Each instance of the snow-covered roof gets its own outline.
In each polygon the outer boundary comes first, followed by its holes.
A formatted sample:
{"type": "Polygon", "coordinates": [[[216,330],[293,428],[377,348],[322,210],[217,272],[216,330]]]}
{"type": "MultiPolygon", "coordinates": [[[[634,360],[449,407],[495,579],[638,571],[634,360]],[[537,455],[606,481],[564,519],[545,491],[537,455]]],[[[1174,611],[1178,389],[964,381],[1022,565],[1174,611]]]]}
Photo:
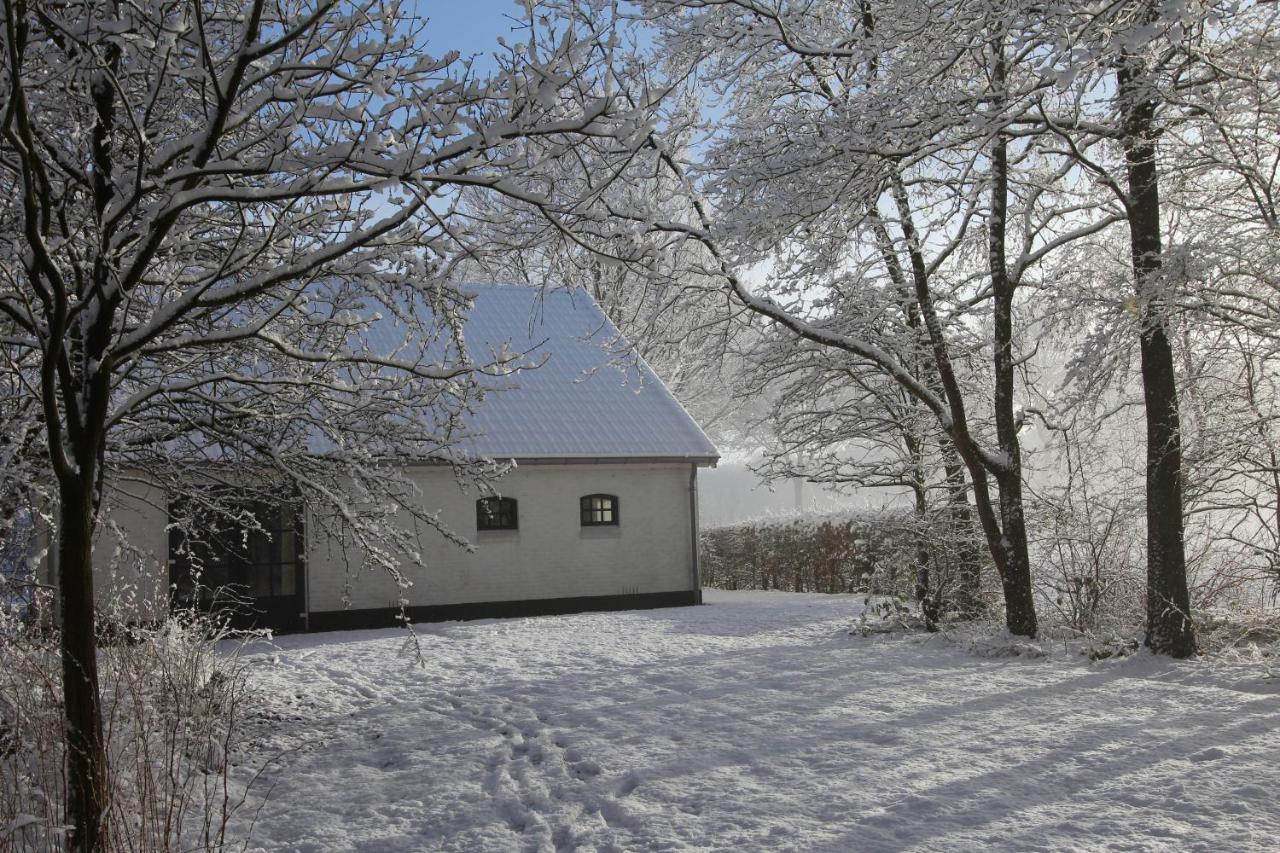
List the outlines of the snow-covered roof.
{"type": "Polygon", "coordinates": [[[472,455],[515,459],[674,458],[712,462],[718,458],[718,450],[647,364],[635,354],[596,302],[584,292],[505,285],[464,285],[461,289],[475,298],[464,327],[464,338],[472,358],[481,365],[503,351],[523,353],[513,364],[522,368],[509,375],[483,378],[484,387],[492,390],[467,421],[467,436],[456,448],[472,455]]]}

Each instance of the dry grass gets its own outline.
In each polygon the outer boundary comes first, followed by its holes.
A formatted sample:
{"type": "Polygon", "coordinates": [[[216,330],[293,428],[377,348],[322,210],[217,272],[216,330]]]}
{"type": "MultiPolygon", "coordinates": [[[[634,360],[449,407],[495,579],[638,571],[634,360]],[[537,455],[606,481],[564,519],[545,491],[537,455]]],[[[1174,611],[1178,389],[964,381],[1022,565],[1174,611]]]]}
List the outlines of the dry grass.
{"type": "MultiPolygon", "coordinates": [[[[107,820],[111,849],[126,852],[242,849],[248,838],[233,838],[231,817],[244,806],[254,774],[233,772],[242,757],[244,722],[254,703],[240,651],[243,640],[219,622],[201,614],[180,613],[156,627],[119,629],[102,638],[99,655],[109,762],[110,805],[107,820]]],[[[65,848],[64,810],[66,787],[58,641],[55,631],[39,627],[12,610],[0,613],[0,851],[56,851],[65,848]]]]}

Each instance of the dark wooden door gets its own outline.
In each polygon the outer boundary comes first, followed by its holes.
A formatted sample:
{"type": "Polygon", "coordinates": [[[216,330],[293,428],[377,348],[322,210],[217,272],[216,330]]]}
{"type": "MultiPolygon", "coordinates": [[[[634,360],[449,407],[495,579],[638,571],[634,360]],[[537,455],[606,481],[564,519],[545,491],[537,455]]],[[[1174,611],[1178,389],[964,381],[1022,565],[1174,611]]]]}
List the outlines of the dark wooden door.
{"type": "Polygon", "coordinates": [[[192,607],[223,615],[234,628],[266,628],[280,633],[302,631],[305,627],[305,596],[304,531],[300,519],[291,508],[257,501],[240,503],[241,520],[251,517],[257,524],[244,524],[225,516],[185,518],[185,524],[170,528],[170,578],[174,607],[192,607]]]}

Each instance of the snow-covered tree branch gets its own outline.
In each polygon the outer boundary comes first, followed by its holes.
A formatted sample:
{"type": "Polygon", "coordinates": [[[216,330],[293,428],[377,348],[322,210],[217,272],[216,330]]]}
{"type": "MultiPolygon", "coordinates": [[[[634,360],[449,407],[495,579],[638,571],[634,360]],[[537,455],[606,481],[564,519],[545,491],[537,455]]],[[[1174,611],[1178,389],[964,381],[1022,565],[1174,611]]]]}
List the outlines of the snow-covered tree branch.
{"type": "Polygon", "coordinates": [[[0,323],[11,381],[5,385],[6,484],[25,483],[44,492],[53,511],[62,630],[74,849],[103,849],[104,765],[95,669],[92,546],[99,510],[127,482],[161,480],[179,499],[185,490],[213,513],[240,513],[212,483],[296,500],[335,533],[357,541],[366,561],[404,581],[399,566],[416,551],[386,520],[398,511],[438,528],[387,459],[451,459],[462,476],[483,481],[493,466],[451,455],[461,414],[479,400],[475,371],[502,371],[505,357],[474,359],[458,334],[468,298],[446,282],[478,238],[454,211],[460,187],[517,198],[555,218],[575,206],[544,175],[580,139],[610,140],[629,132],[631,111],[604,96],[585,59],[595,32],[530,28],[528,42],[500,57],[496,72],[481,74],[455,51],[433,56],[424,49],[425,22],[382,0],[193,0],[177,2],[6,3],[0,72],[0,218],[5,262],[0,277],[0,323]],[[542,159],[512,159],[510,144],[535,137],[547,142],[542,159]]]}

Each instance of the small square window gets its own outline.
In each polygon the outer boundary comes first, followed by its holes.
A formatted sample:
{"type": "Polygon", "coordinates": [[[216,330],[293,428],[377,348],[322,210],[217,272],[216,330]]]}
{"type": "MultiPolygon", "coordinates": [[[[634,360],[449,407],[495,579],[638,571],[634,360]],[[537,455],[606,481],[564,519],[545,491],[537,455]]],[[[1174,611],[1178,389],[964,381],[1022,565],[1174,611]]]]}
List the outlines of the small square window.
{"type": "Polygon", "coordinates": [[[517,501],[513,498],[489,497],[476,500],[476,527],[478,531],[491,530],[513,530],[518,529],[518,512],[517,501]]]}
{"type": "Polygon", "coordinates": [[[619,504],[617,496],[605,494],[593,494],[584,496],[580,500],[580,506],[581,526],[619,525],[619,504]]]}

